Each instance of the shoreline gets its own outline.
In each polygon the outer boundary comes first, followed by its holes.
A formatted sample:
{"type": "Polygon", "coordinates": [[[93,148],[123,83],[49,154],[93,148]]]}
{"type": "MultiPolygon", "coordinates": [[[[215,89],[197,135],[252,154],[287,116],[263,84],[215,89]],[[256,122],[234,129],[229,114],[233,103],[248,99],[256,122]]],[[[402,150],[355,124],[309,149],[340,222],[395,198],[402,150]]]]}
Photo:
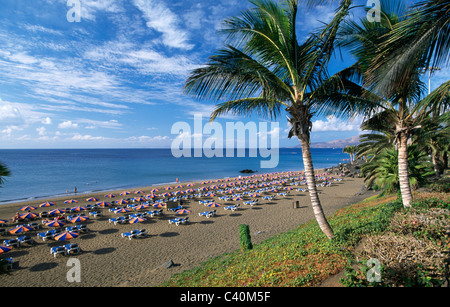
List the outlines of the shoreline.
{"type": "MultiPolygon", "coordinates": [[[[163,215],[148,218],[145,222],[137,224],[113,224],[108,222],[109,218],[119,216],[102,208],[103,216],[96,218],[91,218],[85,223],[91,231],[74,239],[70,243],[77,243],[83,250],[82,254],[71,256],[80,259],[82,271],[81,283],[69,283],[66,278],[68,268],[66,264],[69,257],[60,255],[56,258],[49,254],[49,248],[69,243],[50,240],[42,241],[36,237],[36,232],[29,233],[36,243],[31,246],[16,247],[1,258],[12,257],[19,262],[19,268],[11,271],[11,275],[0,275],[0,281],[4,287],[13,286],[83,286],[145,286],[149,287],[156,286],[168,279],[171,275],[197,266],[209,258],[219,256],[239,248],[238,228],[239,224],[249,224],[253,243],[257,244],[261,241],[290,230],[314,218],[308,193],[292,190],[288,197],[277,196],[272,201],[262,200],[254,206],[241,205],[241,210],[231,212],[222,208],[238,202],[220,200],[217,195],[211,199],[223,205],[217,209],[217,215],[211,218],[199,217],[199,213],[211,209],[198,203],[198,199],[191,199],[182,205],[193,212],[180,217],[188,216],[192,220],[189,224],[177,226],[168,223],[169,219],[180,216],[165,210],[163,215]],[[121,233],[145,228],[150,237],[131,240],[121,237],[121,233]],[[161,266],[168,261],[172,261],[176,265],[168,269],[161,266]],[[295,199],[301,203],[299,208],[294,209],[292,203],[295,199]]],[[[362,178],[352,178],[342,177],[342,181],[334,182],[329,187],[318,187],[320,200],[327,216],[363,197],[362,195],[357,195],[364,183],[362,178]]],[[[36,200],[0,205],[0,219],[9,218],[23,205],[37,205],[42,201],[36,200]]],[[[52,199],[57,205],[46,208],[39,208],[33,212],[47,211],[58,208],[74,207],[63,203],[67,196],[52,199]]],[[[100,201],[105,200],[103,192],[90,194],[78,195],[72,199],[79,199],[78,207],[89,203],[84,199],[88,196],[98,197],[100,201]]],[[[226,183],[225,179],[196,180],[194,190],[200,186],[226,183]]],[[[137,187],[147,193],[149,188],[160,188],[160,193],[167,192],[163,189],[176,183],[163,186],[137,187]]],[[[249,180],[260,178],[261,174],[257,173],[240,178],[249,180]]],[[[188,182],[178,182],[185,187],[177,190],[185,190],[188,182]]],[[[134,189],[130,189],[129,197],[134,197],[134,189]]],[[[12,234],[1,239],[15,238],[12,234]]],[[[118,193],[124,190],[108,191],[118,193]]],[[[43,231],[50,228],[44,225],[43,231]]],[[[114,200],[122,198],[118,195],[114,200]]],[[[7,231],[13,227],[6,227],[7,231]]]]}

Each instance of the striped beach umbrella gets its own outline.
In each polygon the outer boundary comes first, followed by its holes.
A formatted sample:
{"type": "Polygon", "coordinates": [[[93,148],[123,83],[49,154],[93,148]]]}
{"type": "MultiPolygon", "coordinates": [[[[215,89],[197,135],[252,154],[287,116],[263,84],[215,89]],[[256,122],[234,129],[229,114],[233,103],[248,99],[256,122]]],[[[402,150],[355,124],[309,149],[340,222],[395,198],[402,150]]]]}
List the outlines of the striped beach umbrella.
{"type": "Polygon", "coordinates": [[[123,213],[130,212],[130,209],[124,208],[120,208],[114,211],[116,213],[123,213]]]}
{"type": "Polygon", "coordinates": [[[39,215],[31,212],[27,212],[29,213],[20,214],[19,217],[21,219],[31,219],[39,217],[37,216],[39,215]]]}
{"type": "Polygon", "coordinates": [[[146,220],[145,218],[137,217],[130,219],[129,222],[131,224],[142,222],[146,220]]]}
{"type": "Polygon", "coordinates": [[[65,225],[65,222],[64,222],[60,220],[56,220],[58,221],[53,221],[46,223],[46,226],[53,227],[60,227],[65,225]]]}
{"type": "Polygon", "coordinates": [[[138,191],[134,191],[134,194],[142,194],[145,192],[141,190],[136,190],[138,191]]]}
{"type": "Polygon", "coordinates": [[[0,246],[0,254],[2,254],[8,252],[12,249],[12,247],[4,246],[0,246]]]}
{"type": "Polygon", "coordinates": [[[0,225],[5,224],[9,221],[8,220],[0,219],[0,225]]]}
{"type": "Polygon", "coordinates": [[[179,209],[181,210],[177,210],[176,213],[177,214],[187,214],[192,212],[191,210],[183,209],[179,209]]]}
{"type": "Polygon", "coordinates": [[[133,208],[136,210],[145,209],[149,207],[149,205],[147,204],[139,204],[141,205],[137,205],[137,206],[133,208]]]}
{"type": "Polygon", "coordinates": [[[142,202],[147,200],[143,197],[136,197],[135,196],[134,201],[142,202]]]}
{"type": "Polygon", "coordinates": [[[48,212],[48,214],[52,215],[57,214],[61,214],[65,212],[65,210],[63,209],[55,209],[48,212]]]}
{"type": "Polygon", "coordinates": [[[149,191],[152,193],[157,192],[159,192],[159,189],[155,188],[149,191]]]}
{"type": "Polygon", "coordinates": [[[97,206],[102,207],[107,207],[111,205],[111,203],[102,201],[103,202],[100,202],[96,203],[97,206]]]}
{"type": "Polygon", "coordinates": [[[9,231],[10,234],[17,234],[33,230],[33,228],[29,226],[19,225],[21,226],[18,226],[10,230],[9,231]]]}
{"type": "Polygon", "coordinates": [[[65,200],[64,203],[67,204],[78,203],[78,201],[73,199],[69,199],[71,200],[65,200]]]}
{"type": "Polygon", "coordinates": [[[173,188],[169,186],[164,188],[166,189],[164,190],[172,190],[173,188]]]}
{"type": "Polygon", "coordinates": [[[240,197],[239,197],[233,197],[232,200],[235,201],[240,201],[244,199],[240,197]]]}
{"type": "Polygon", "coordinates": [[[161,208],[165,207],[165,203],[157,203],[152,205],[154,206],[152,207],[157,208],[161,208]]]}
{"type": "Polygon", "coordinates": [[[55,205],[55,203],[51,202],[47,202],[49,201],[42,203],[38,206],[41,207],[49,207],[55,205]]]}
{"type": "Polygon", "coordinates": [[[210,203],[206,206],[211,207],[220,207],[221,205],[217,203],[213,202],[211,203],[210,203]]]}
{"type": "Polygon", "coordinates": [[[121,196],[125,196],[130,194],[130,192],[128,191],[123,191],[125,192],[121,192],[120,195],[121,196]]]}
{"type": "Polygon", "coordinates": [[[249,196],[254,197],[259,197],[262,195],[258,193],[254,193],[249,196]]]}
{"type": "Polygon", "coordinates": [[[62,241],[69,240],[75,238],[79,236],[78,233],[74,232],[64,232],[54,237],[55,240],[62,241]]]}
{"type": "Polygon", "coordinates": [[[69,221],[72,223],[83,222],[87,220],[89,218],[86,216],[78,216],[73,218],[69,221]]]}
{"type": "Polygon", "coordinates": [[[37,207],[31,206],[23,206],[25,207],[21,207],[20,210],[22,211],[26,211],[33,210],[37,209],[37,207]]]}
{"type": "Polygon", "coordinates": [[[108,198],[113,198],[116,196],[113,194],[106,194],[105,197],[108,198]]]}
{"type": "Polygon", "coordinates": [[[91,198],[87,198],[86,201],[91,202],[100,200],[98,198],[94,197],[89,197],[91,198]]]}
{"type": "Polygon", "coordinates": [[[82,206],[77,206],[72,208],[71,207],[71,211],[75,212],[79,212],[82,211],[87,210],[87,208],[82,206]]]}
{"type": "Polygon", "coordinates": [[[127,204],[130,202],[124,199],[120,199],[122,200],[116,201],[116,204],[121,204],[119,205],[127,204]]]}

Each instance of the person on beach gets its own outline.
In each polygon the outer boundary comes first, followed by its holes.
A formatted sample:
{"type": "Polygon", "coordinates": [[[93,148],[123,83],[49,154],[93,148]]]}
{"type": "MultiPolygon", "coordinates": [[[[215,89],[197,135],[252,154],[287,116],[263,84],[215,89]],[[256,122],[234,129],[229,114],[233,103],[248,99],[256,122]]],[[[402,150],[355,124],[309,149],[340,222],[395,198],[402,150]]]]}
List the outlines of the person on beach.
{"type": "Polygon", "coordinates": [[[75,185],[74,190],[75,195],[77,192],[77,187],[75,185]]]}
{"type": "Polygon", "coordinates": [[[15,212],[17,213],[12,217],[12,222],[14,223],[18,221],[20,217],[20,216],[19,212],[15,212]]]}

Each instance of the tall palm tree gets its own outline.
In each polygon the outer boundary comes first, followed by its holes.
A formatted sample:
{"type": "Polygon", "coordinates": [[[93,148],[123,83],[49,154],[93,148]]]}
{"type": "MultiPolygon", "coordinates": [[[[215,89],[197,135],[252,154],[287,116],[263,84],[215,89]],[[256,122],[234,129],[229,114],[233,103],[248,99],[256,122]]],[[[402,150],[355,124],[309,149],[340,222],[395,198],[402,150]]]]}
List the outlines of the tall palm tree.
{"type": "Polygon", "coordinates": [[[297,0],[285,0],[278,3],[272,0],[252,0],[254,7],[242,12],[240,16],[227,19],[224,23],[223,33],[227,34],[229,44],[212,55],[206,65],[191,72],[185,84],[185,92],[198,98],[217,101],[216,108],[211,116],[211,121],[222,114],[229,112],[242,115],[254,112],[272,118],[279,116],[285,110],[292,127],[288,137],[296,136],[301,143],[302,155],[311,202],[315,217],[321,229],[328,238],[333,238],[334,234],[324,214],[317,191],[310,148],[310,136],[313,114],[334,114],[350,117],[365,106],[365,102],[362,98],[363,89],[346,77],[349,71],[345,70],[330,77],[328,73],[327,65],[334,50],[336,35],[340,25],[348,14],[351,1],[345,0],[339,6],[332,21],[314,33],[302,44],[298,44],[296,32],[297,0]]]}
{"type": "Polygon", "coordinates": [[[0,162],[0,187],[4,182],[6,180],[3,178],[11,175],[11,173],[7,166],[4,164],[0,162]]]}
{"type": "Polygon", "coordinates": [[[384,98],[379,105],[379,110],[364,124],[369,127],[378,127],[377,131],[389,132],[393,137],[393,142],[398,151],[398,160],[399,184],[404,207],[409,207],[412,197],[408,167],[408,145],[414,141],[414,135],[422,125],[422,121],[429,116],[429,110],[436,110],[437,106],[442,106],[442,99],[436,98],[446,94],[445,90],[448,86],[444,85],[426,98],[422,100],[422,94],[426,88],[420,78],[422,69],[426,63],[424,56],[418,55],[415,61],[416,65],[410,68],[408,73],[403,76],[408,82],[397,82],[396,87],[386,92],[377,92],[377,84],[371,84],[372,76],[372,66],[382,47],[400,23],[404,22],[403,18],[411,18],[402,9],[402,5],[393,5],[392,1],[381,1],[381,22],[375,23],[364,19],[358,24],[353,21],[349,22],[341,33],[343,39],[342,46],[349,46],[357,59],[360,70],[364,76],[363,81],[365,85],[370,85],[369,89],[384,98]]]}

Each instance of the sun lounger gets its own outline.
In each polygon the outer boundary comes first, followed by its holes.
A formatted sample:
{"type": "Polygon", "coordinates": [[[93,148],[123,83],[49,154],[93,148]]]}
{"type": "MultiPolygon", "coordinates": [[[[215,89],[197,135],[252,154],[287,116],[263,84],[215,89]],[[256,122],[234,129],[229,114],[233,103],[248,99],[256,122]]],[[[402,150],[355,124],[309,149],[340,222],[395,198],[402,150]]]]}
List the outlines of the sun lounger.
{"type": "Polygon", "coordinates": [[[133,230],[130,232],[126,232],[121,234],[121,237],[125,237],[129,238],[130,241],[132,238],[136,238],[138,236],[139,232],[139,230],[135,229],[137,230],[133,230]]]}
{"type": "Polygon", "coordinates": [[[56,259],[57,254],[62,254],[66,255],[67,253],[65,248],[63,247],[65,246],[58,246],[56,247],[52,247],[50,250],[50,254],[54,256],[56,259]]]}
{"type": "Polygon", "coordinates": [[[77,225],[76,227],[78,231],[78,232],[82,232],[84,233],[89,232],[89,230],[87,226],[88,225],[77,225]]]}
{"type": "Polygon", "coordinates": [[[22,245],[25,243],[32,244],[34,244],[34,242],[30,236],[26,235],[19,237],[18,238],[19,244],[22,245]]]}
{"type": "Polygon", "coordinates": [[[137,236],[138,237],[147,237],[148,235],[147,231],[145,230],[147,229],[141,229],[143,230],[139,230],[139,232],[137,236]]]}
{"type": "Polygon", "coordinates": [[[31,227],[35,230],[42,228],[40,227],[42,226],[35,222],[32,223],[29,223],[27,226],[31,227]]]}
{"type": "Polygon", "coordinates": [[[18,266],[18,261],[14,261],[12,257],[7,258],[3,259],[8,263],[8,267],[11,269],[15,268],[13,267],[17,268],[18,266]]]}
{"type": "Polygon", "coordinates": [[[43,240],[43,241],[47,241],[45,240],[53,238],[52,234],[48,231],[44,232],[42,232],[37,234],[37,236],[43,240]]]}
{"type": "Polygon", "coordinates": [[[178,210],[183,209],[183,206],[178,206],[174,208],[172,208],[166,209],[169,211],[170,211],[174,212],[178,210]]]}
{"type": "Polygon", "coordinates": [[[232,205],[224,207],[225,210],[229,210],[234,211],[238,210],[240,205],[232,205]]]}
{"type": "Polygon", "coordinates": [[[244,205],[248,205],[252,206],[257,204],[258,200],[250,200],[252,201],[247,201],[243,202],[244,205]]]}
{"type": "Polygon", "coordinates": [[[68,244],[64,245],[64,249],[65,249],[67,255],[73,254],[74,253],[79,254],[81,252],[81,248],[75,243],[70,243],[72,244],[68,244]]]}
{"type": "Polygon", "coordinates": [[[185,217],[187,218],[177,218],[169,220],[169,224],[175,224],[177,226],[181,225],[179,224],[184,224],[189,222],[189,217],[185,217]]]}
{"type": "Polygon", "coordinates": [[[5,246],[12,247],[10,246],[15,247],[19,247],[20,245],[20,243],[18,239],[10,239],[8,240],[4,240],[3,243],[5,246]]]}

